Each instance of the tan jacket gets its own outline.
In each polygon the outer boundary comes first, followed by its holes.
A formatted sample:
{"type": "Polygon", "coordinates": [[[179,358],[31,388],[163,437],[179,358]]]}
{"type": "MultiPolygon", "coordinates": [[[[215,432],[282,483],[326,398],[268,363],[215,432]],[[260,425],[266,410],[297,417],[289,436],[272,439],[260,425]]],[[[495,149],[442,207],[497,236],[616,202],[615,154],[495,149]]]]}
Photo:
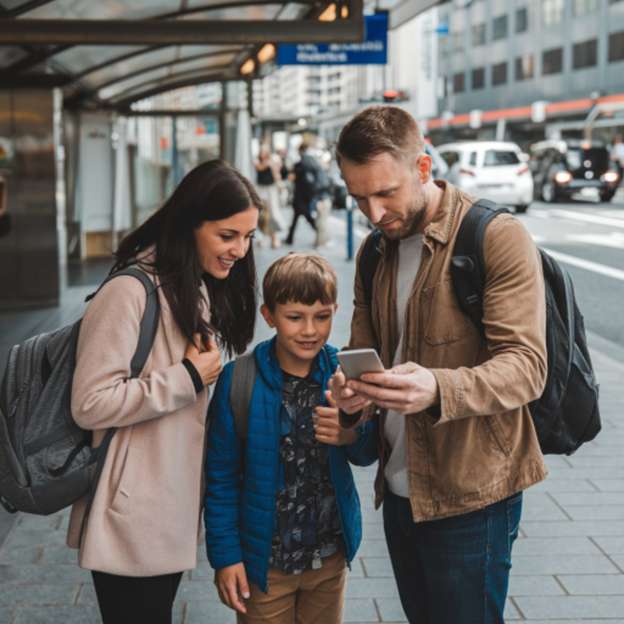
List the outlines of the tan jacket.
{"type": "MultiPolygon", "coordinates": [[[[539,252],[523,225],[510,214],[499,215],[486,230],[484,250],[487,277],[484,295],[485,340],[458,305],[451,280],[450,261],[460,222],[476,199],[448,183],[435,182],[445,190],[439,210],[424,232],[422,260],[405,313],[402,361],[412,361],[432,370],[439,384],[441,402],[439,419],[425,412],[410,414],[405,419],[408,484],[415,523],[457,515],[484,507],[543,480],[547,473],[527,405],[541,394],[546,379],[545,296],[539,252]]],[[[355,304],[349,349],[378,348],[384,366],[390,369],[399,342],[396,305],[397,244],[382,240],[380,247],[383,255],[374,278],[372,307],[366,304],[359,272],[355,280],[355,304]]],[[[376,506],[381,504],[385,485],[384,470],[389,451],[382,435],[376,489],[376,506]]],[[[351,418],[340,412],[343,425],[355,426],[374,416],[373,406],[351,418]]],[[[383,431],[386,412],[381,410],[379,430],[383,431]]]]}
{"type": "MultiPolygon", "coordinates": [[[[112,440],[79,554],[79,564],[82,568],[129,576],[150,576],[195,569],[203,489],[203,461],[205,445],[208,389],[196,394],[190,375],[182,363],[188,343],[180,331],[160,289],[161,319],[152,350],[139,379],[130,379],[130,363],[138,342],[140,320],[145,306],[146,297],[143,285],[136,278],[123,276],[108,283],[91,302],[82,321],[72,393],[72,412],[79,426],[94,430],[94,447],[100,442],[108,427],[120,427],[112,440]]],[[[66,543],[77,549],[86,501],[87,496],[73,506],[66,543]]],[[[208,295],[202,283],[202,295],[208,295]]]]}

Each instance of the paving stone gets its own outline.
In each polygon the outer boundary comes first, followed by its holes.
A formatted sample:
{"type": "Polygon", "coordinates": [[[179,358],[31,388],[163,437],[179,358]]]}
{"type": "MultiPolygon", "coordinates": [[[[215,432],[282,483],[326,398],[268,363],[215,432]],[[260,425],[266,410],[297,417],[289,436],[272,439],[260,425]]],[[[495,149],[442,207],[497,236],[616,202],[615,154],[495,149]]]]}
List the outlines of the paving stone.
{"type": "Polygon", "coordinates": [[[598,490],[589,480],[585,479],[579,480],[578,478],[560,479],[551,479],[550,477],[530,488],[537,492],[594,492],[598,490]]]}
{"type": "Polygon", "coordinates": [[[360,598],[377,597],[381,598],[390,597],[398,597],[398,592],[394,578],[365,578],[361,579],[354,579],[347,584],[346,594],[348,598],[360,598]]]}
{"type": "Polygon", "coordinates": [[[576,619],[568,620],[570,619],[563,620],[559,619],[555,620],[550,619],[548,620],[539,619],[539,620],[530,619],[530,624],[624,624],[624,619],[611,619],[611,618],[607,620],[603,619],[597,620],[576,619]]]}
{"type": "Polygon", "coordinates": [[[29,547],[53,545],[58,546],[64,546],[66,538],[65,532],[55,530],[25,529],[18,526],[10,534],[4,544],[5,547],[29,547]]]}
{"type": "Polygon", "coordinates": [[[74,605],[70,607],[20,607],[13,624],[94,624],[101,621],[98,607],[95,605],[74,605]]]}
{"type": "Polygon", "coordinates": [[[515,621],[524,619],[519,612],[512,600],[508,599],[505,605],[504,616],[505,621],[515,621]]]}
{"type": "Polygon", "coordinates": [[[375,601],[380,614],[382,622],[402,622],[407,620],[399,599],[377,598],[375,601]]]}
{"type": "Polygon", "coordinates": [[[577,469],[595,467],[624,467],[624,456],[603,457],[570,457],[568,461],[572,464],[573,467],[577,469]]]}
{"type": "Polygon", "coordinates": [[[624,523],[615,521],[576,521],[560,522],[556,521],[554,522],[526,522],[522,524],[522,529],[528,537],[579,537],[590,536],[594,537],[603,536],[611,536],[624,537],[624,523]]]}
{"type": "Polygon", "coordinates": [[[182,581],[180,585],[176,598],[176,602],[207,601],[218,600],[218,593],[216,587],[213,582],[199,581],[192,581],[186,582],[182,581]]]}
{"type": "Polygon", "coordinates": [[[624,612],[624,596],[609,596],[587,597],[567,596],[563,597],[521,597],[514,599],[527,620],[538,619],[598,619],[603,618],[622,619],[624,612]]]}
{"type": "Polygon", "coordinates": [[[624,571],[624,556],[622,555],[614,555],[612,556],[611,557],[612,561],[622,570],[624,571]]]}
{"type": "Polygon", "coordinates": [[[601,549],[609,555],[617,555],[621,554],[624,555],[624,537],[594,537],[593,539],[598,545],[601,549]]]}
{"type": "Polygon", "coordinates": [[[624,505],[624,492],[596,492],[592,493],[580,492],[578,493],[553,493],[552,496],[558,504],[566,508],[574,506],[607,506],[624,505]]]}
{"type": "Polygon", "coordinates": [[[571,516],[573,520],[624,520],[624,505],[601,505],[599,506],[568,506],[565,508],[567,513],[571,516]]]}
{"type": "Polygon", "coordinates": [[[553,555],[548,557],[538,556],[518,556],[513,558],[513,570],[516,575],[551,574],[616,574],[620,572],[606,556],[602,555],[598,556],[590,555],[585,556],[569,555],[553,555]]]}
{"type": "Polygon", "coordinates": [[[525,596],[553,596],[564,595],[565,593],[561,586],[556,580],[554,576],[540,575],[525,576],[521,575],[515,575],[512,570],[508,595],[512,597],[525,596]]]}
{"type": "Polygon", "coordinates": [[[574,469],[570,468],[566,469],[556,469],[550,470],[547,479],[541,483],[547,483],[551,479],[555,480],[566,479],[609,479],[624,478],[624,468],[613,468],[591,467],[593,468],[574,469]]]}
{"type": "Polygon", "coordinates": [[[0,622],[3,624],[9,624],[11,621],[16,610],[16,607],[0,607],[0,622]]]}
{"type": "Polygon", "coordinates": [[[560,520],[562,521],[569,520],[569,516],[553,503],[549,505],[530,505],[532,504],[523,505],[522,514],[522,522],[533,521],[555,521],[560,520]]]}
{"type": "Polygon", "coordinates": [[[59,526],[58,529],[66,532],[69,526],[69,522],[70,518],[69,516],[64,516],[66,517],[63,517],[59,526]]]}
{"type": "Polygon", "coordinates": [[[357,556],[351,563],[351,568],[348,573],[347,579],[356,578],[362,578],[365,576],[361,558],[357,556]]]}
{"type": "Polygon", "coordinates": [[[624,481],[621,477],[617,479],[591,479],[592,486],[593,484],[596,489],[602,492],[624,492],[624,481]]]}
{"type": "Polygon", "coordinates": [[[80,590],[78,597],[77,604],[97,604],[97,598],[95,590],[94,585],[90,583],[83,585],[80,590]]]}
{"type": "MultiPolygon", "coordinates": [[[[595,555],[602,554],[600,550],[589,538],[585,537],[555,538],[530,538],[517,539],[513,547],[513,554],[514,558],[519,555],[595,555]]],[[[624,537],[623,539],[623,547],[624,549],[624,537]]]]}
{"type": "Polygon", "coordinates": [[[624,574],[618,575],[559,575],[558,579],[569,593],[573,595],[598,596],[599,595],[624,595],[624,574]]]}
{"type": "Polygon", "coordinates": [[[346,623],[362,623],[367,622],[375,623],[380,621],[373,599],[349,599],[345,601],[345,606],[343,622],[346,623]]]}
{"type": "Polygon", "coordinates": [[[362,510],[362,519],[365,524],[375,524],[379,525],[383,524],[383,517],[381,511],[381,509],[376,511],[374,509],[364,508],[362,510]]]}
{"type": "Polygon", "coordinates": [[[91,573],[76,566],[67,565],[60,567],[54,566],[38,565],[20,565],[0,566],[0,583],[29,583],[33,584],[44,583],[70,583],[91,582],[91,573]]]}
{"type": "Polygon", "coordinates": [[[19,565],[24,564],[34,564],[39,558],[43,549],[39,546],[29,547],[14,547],[6,546],[0,552],[0,565],[4,565],[15,564],[19,565]]]}
{"type": "Polygon", "coordinates": [[[58,546],[49,546],[44,549],[43,554],[39,562],[41,564],[52,564],[63,565],[72,564],[77,565],[78,559],[78,549],[71,549],[66,546],[56,547],[58,546]]]}
{"type": "Polygon", "coordinates": [[[362,560],[366,576],[370,578],[383,577],[387,577],[394,578],[394,575],[391,563],[389,557],[383,558],[363,558],[362,560]]]}
{"type": "Polygon", "coordinates": [[[363,540],[358,551],[358,555],[362,557],[375,557],[388,556],[388,548],[385,539],[379,539],[377,540],[363,540]]]}
{"type": "Polygon", "coordinates": [[[185,610],[183,624],[236,624],[236,618],[235,612],[219,602],[191,602],[185,605],[185,610]]]}
{"type": "Polygon", "coordinates": [[[200,581],[213,582],[214,578],[214,571],[211,567],[207,561],[198,561],[198,565],[196,569],[190,571],[190,580],[196,581],[200,581]]]}
{"type": "Polygon", "coordinates": [[[60,519],[56,516],[38,516],[22,514],[17,525],[21,529],[30,529],[45,530],[49,531],[54,529],[59,525],[60,519]]]}
{"type": "Polygon", "coordinates": [[[76,596],[79,585],[71,584],[5,584],[0,586],[0,605],[38,605],[71,604],[76,596]]]}

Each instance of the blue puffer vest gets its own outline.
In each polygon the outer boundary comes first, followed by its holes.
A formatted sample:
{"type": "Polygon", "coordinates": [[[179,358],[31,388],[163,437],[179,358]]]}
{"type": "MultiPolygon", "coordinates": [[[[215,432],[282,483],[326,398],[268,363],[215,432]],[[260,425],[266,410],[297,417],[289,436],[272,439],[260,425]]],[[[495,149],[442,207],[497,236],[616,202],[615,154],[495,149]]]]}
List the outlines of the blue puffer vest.
{"type": "MultiPolygon", "coordinates": [[[[279,425],[282,406],[282,373],[276,357],[274,339],[260,344],[254,350],[257,373],[250,407],[247,440],[242,442],[237,435],[229,400],[233,363],[226,365],[218,381],[209,409],[210,422],[206,462],[206,491],[204,512],[208,558],[213,568],[217,569],[244,562],[248,581],[255,583],[262,591],[267,592],[268,563],[273,532],[277,492],[284,479],[279,454],[279,425]]],[[[361,542],[362,528],[360,504],[349,462],[359,465],[371,465],[377,458],[376,426],[370,421],[357,441],[348,446],[329,446],[329,456],[338,509],[349,562],[353,559],[361,542]]],[[[327,345],[319,352],[317,377],[326,391],[329,378],[337,368],[336,349],[327,345]]]]}

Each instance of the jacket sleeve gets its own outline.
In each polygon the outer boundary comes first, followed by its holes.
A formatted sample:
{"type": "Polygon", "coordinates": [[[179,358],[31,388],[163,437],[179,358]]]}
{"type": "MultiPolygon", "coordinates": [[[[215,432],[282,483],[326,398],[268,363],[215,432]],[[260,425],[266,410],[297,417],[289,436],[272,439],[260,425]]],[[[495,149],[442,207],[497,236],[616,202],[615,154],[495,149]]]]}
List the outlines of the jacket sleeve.
{"type": "Polygon", "coordinates": [[[211,566],[216,569],[223,568],[243,561],[240,539],[240,508],[242,465],[241,446],[235,427],[229,396],[233,365],[229,364],[225,368],[218,381],[209,408],[209,427],[207,449],[205,464],[206,486],[204,505],[204,515],[207,555],[211,566]]]}
{"type": "Polygon", "coordinates": [[[486,281],[483,300],[485,336],[491,359],[473,368],[463,367],[456,369],[432,369],[439,385],[441,414],[435,425],[465,417],[506,412],[527,404],[540,396],[545,384],[547,372],[547,356],[545,340],[546,320],[546,307],[543,274],[539,253],[529,233],[519,221],[510,215],[504,215],[493,221],[487,228],[484,243],[484,256],[486,268],[486,281]]]}
{"type": "MultiPolygon", "coordinates": [[[[372,348],[379,352],[380,347],[372,319],[371,306],[367,305],[359,269],[360,257],[365,246],[365,240],[360,247],[356,260],[356,273],[354,285],[353,315],[352,315],[350,340],[346,350],[372,348]]],[[[356,427],[373,418],[376,408],[373,404],[367,408],[351,415],[339,410],[340,425],[346,428],[356,427]]]]}
{"type": "Polygon", "coordinates": [[[131,361],[138,345],[140,323],[146,303],[145,289],[138,280],[129,276],[120,276],[106,284],[91,302],[82,320],[76,356],[76,364],[72,387],[72,414],[78,425],[85,429],[101,429],[126,426],[170,414],[195,402],[198,398],[191,378],[182,362],[153,370],[137,379],[131,379],[131,361]]]}
{"type": "Polygon", "coordinates": [[[375,418],[363,424],[364,430],[359,436],[357,440],[345,448],[349,462],[358,466],[371,466],[378,458],[378,419],[375,418]]]}

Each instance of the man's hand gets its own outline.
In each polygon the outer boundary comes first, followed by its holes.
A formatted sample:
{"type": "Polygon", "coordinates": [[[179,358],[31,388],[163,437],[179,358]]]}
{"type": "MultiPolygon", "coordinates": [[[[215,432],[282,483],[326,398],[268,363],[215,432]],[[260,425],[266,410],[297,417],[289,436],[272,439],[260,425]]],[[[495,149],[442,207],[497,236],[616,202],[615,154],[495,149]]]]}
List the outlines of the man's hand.
{"type": "Polygon", "coordinates": [[[351,389],[347,385],[346,378],[339,366],[335,374],[329,381],[328,386],[336,407],[348,414],[354,414],[371,404],[371,401],[358,395],[351,389]]]}
{"type": "Polygon", "coordinates": [[[423,411],[439,402],[439,390],[436,378],[431,371],[412,362],[408,362],[394,367],[384,373],[367,373],[361,376],[360,381],[348,381],[346,385],[362,399],[373,403],[382,408],[390,409],[401,414],[409,414],[423,411]]]}
{"type": "Polygon", "coordinates": [[[222,603],[234,610],[242,613],[246,613],[246,608],[244,603],[240,596],[243,598],[250,598],[250,593],[243,562],[215,570],[215,575],[214,582],[218,590],[219,597],[222,603]]]}
{"type": "Polygon", "coordinates": [[[317,417],[313,415],[316,439],[323,443],[339,446],[351,444],[357,440],[358,434],[352,429],[343,429],[339,423],[339,411],[333,398],[329,390],[325,392],[325,396],[330,407],[316,407],[317,417]]]}

